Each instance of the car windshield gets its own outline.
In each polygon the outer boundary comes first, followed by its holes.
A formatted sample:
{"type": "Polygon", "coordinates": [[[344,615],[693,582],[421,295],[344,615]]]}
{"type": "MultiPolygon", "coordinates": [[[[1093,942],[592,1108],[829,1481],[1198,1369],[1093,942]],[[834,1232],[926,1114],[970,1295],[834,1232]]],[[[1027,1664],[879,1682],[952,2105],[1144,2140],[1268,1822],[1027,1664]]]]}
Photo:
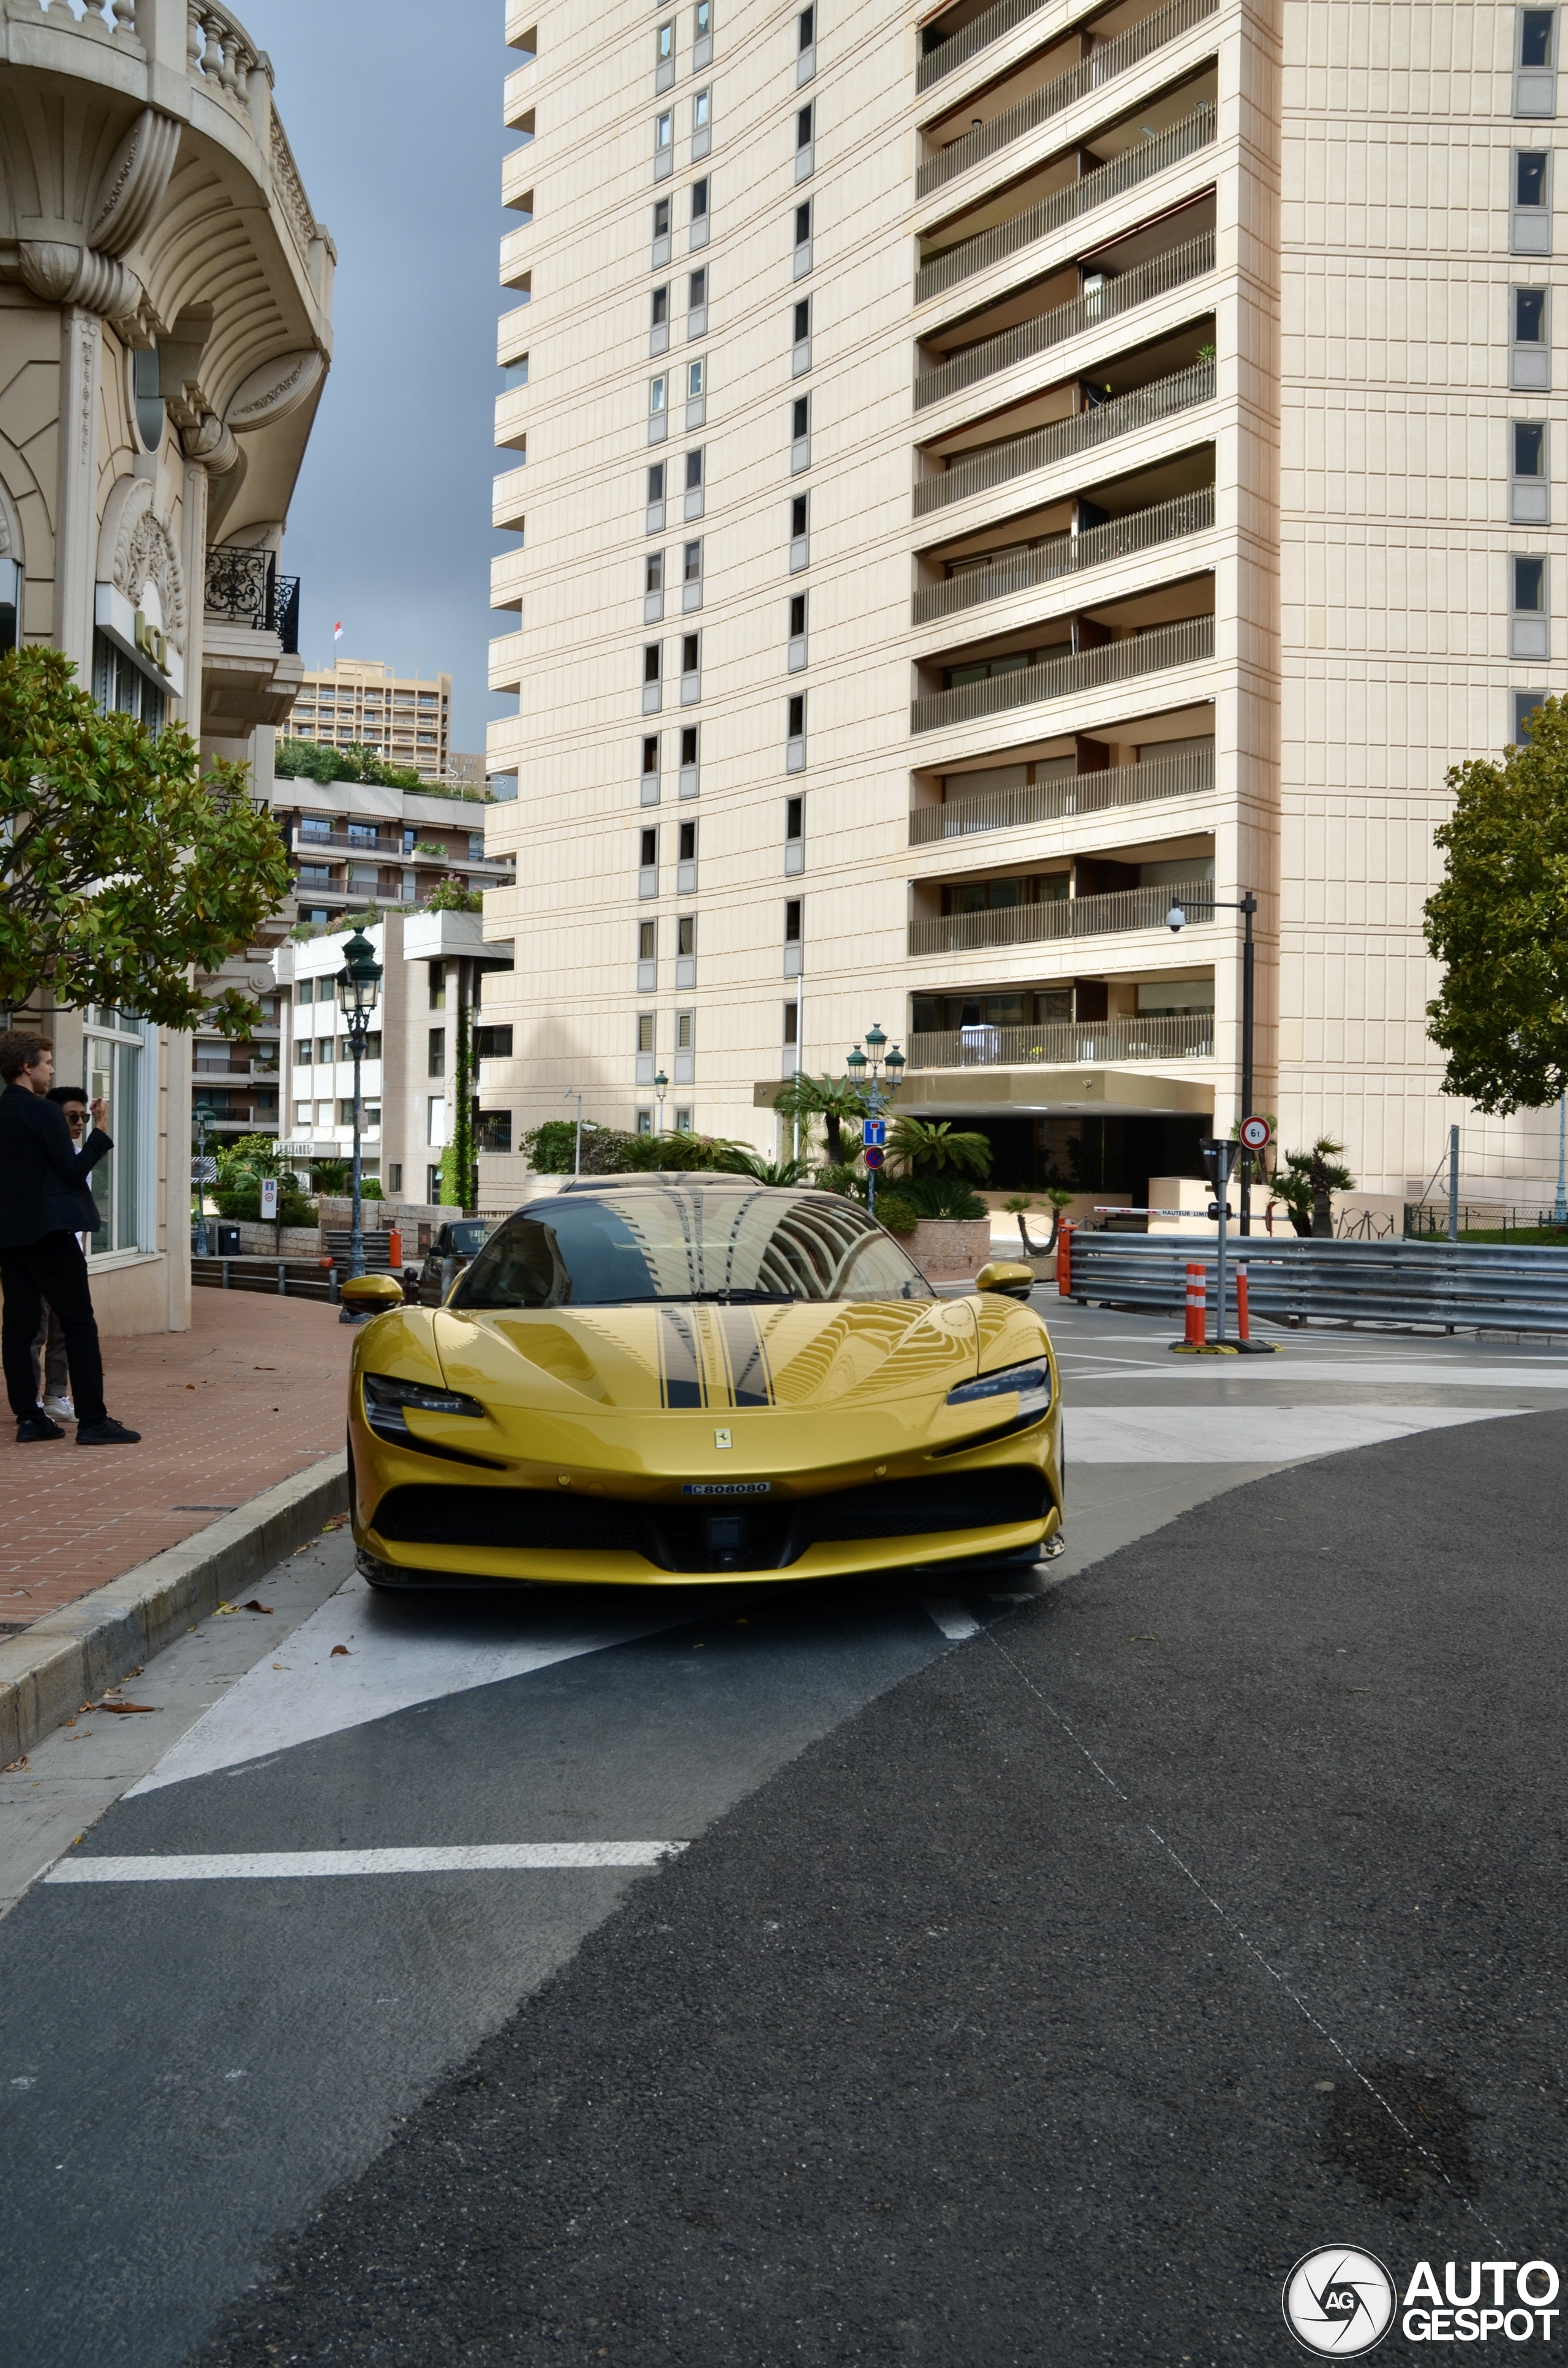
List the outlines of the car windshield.
{"type": "Polygon", "coordinates": [[[483,1219],[449,1224],[442,1229],[447,1244],[447,1254],[472,1257],[481,1248],[492,1231],[491,1224],[483,1219]]]}
{"type": "Polygon", "coordinates": [[[504,1223],[465,1270],[448,1304],[455,1308],[554,1308],[699,1300],[752,1304],[860,1300],[926,1300],[936,1295],[906,1253],[856,1203],[828,1193],[653,1185],[598,1196],[565,1195],[527,1207],[504,1223]]]}

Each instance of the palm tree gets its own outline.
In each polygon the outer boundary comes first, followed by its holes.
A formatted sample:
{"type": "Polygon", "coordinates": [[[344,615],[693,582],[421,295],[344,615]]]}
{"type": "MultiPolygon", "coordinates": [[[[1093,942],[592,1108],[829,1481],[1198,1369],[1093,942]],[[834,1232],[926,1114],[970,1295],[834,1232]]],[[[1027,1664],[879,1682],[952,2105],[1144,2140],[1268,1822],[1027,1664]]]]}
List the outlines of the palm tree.
{"type": "Polygon", "coordinates": [[[789,1081],[774,1105],[779,1117],[806,1123],[819,1118],[824,1124],[828,1164],[836,1167],[846,1164],[841,1129],[847,1124],[858,1130],[867,1114],[868,1106],[863,1090],[847,1080],[824,1075],[814,1078],[802,1073],[789,1081]]]}
{"type": "Polygon", "coordinates": [[[808,1170],[804,1159],[768,1161],[744,1146],[727,1144],[715,1160],[715,1167],[722,1172],[746,1176],[767,1187],[793,1187],[803,1181],[808,1170]]]}
{"type": "Polygon", "coordinates": [[[952,1171],[956,1174],[984,1178],[992,1167],[992,1151],[988,1137],[977,1131],[954,1131],[949,1121],[926,1121],[910,1116],[896,1118],[890,1133],[889,1147],[909,1173],[952,1171]]]}

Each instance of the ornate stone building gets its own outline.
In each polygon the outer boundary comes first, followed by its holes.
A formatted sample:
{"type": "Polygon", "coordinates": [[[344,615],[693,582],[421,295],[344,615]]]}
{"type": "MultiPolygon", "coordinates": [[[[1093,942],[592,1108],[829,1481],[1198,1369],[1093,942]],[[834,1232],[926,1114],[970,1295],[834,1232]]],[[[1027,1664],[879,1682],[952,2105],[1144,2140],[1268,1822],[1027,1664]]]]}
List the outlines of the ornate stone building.
{"type": "MultiPolygon", "coordinates": [[[[279,573],[284,523],[328,363],[335,248],[312,209],[273,103],[272,65],[226,9],[199,0],[7,0],[0,19],[0,639],[62,648],[103,706],[187,724],[205,753],[250,762],[259,794],[270,792],[274,728],[287,717],[300,685],[296,586],[279,573]]],[[[54,1012],[46,1003],[29,1009],[54,1035],[60,1076],[110,1094],[116,1153],[99,1178],[106,1224],[93,1245],[96,1296],[106,1332],[179,1328],[188,1321],[188,1157],[193,1067],[277,1099],[276,1053],[192,1044],[121,1011],[54,1012]]],[[[266,993],[274,984],[261,951],[224,974],[266,993]]]]}

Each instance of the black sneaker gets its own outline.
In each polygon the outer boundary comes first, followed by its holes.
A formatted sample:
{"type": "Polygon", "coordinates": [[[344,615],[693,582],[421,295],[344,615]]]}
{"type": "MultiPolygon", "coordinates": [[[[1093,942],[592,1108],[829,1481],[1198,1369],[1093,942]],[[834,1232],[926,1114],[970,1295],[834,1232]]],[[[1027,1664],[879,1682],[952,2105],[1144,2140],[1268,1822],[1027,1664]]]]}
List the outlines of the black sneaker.
{"type": "Polygon", "coordinates": [[[61,1439],[64,1434],[62,1429],[40,1411],[32,1416],[19,1420],[16,1435],[17,1443],[28,1443],[61,1439]]]}
{"type": "Polygon", "coordinates": [[[76,1434],[77,1443],[89,1445],[140,1442],[142,1435],[106,1416],[102,1420],[90,1423],[78,1423],[76,1434]]]}

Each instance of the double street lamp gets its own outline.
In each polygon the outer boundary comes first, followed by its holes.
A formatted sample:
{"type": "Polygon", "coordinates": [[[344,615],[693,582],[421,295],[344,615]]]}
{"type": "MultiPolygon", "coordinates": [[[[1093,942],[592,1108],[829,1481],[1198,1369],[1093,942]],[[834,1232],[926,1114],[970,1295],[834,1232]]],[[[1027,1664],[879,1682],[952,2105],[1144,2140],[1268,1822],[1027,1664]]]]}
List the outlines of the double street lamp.
{"type": "MultiPolygon", "coordinates": [[[[1221,909],[1239,911],[1244,921],[1243,965],[1241,1114],[1244,1120],[1253,1115],[1255,1006],[1255,959],[1254,919],[1259,905],[1249,888],[1240,900],[1188,899],[1192,908],[1206,915],[1221,909]]],[[[1241,1201],[1239,1230],[1244,1235],[1250,1235],[1250,1197],[1253,1155],[1244,1144],[1239,1162],[1241,1201]]],[[[1180,900],[1174,900],[1165,918],[1168,928],[1176,934],[1187,925],[1187,910],[1180,900]]]]}
{"type": "Polygon", "coordinates": [[[658,1116],[657,1133],[662,1140],[665,1131],[665,1097],[669,1082],[667,1076],[661,1069],[655,1076],[653,1081],[658,1103],[658,1116]]]}
{"type": "MultiPolygon", "coordinates": [[[[895,1044],[883,1055],[889,1039],[875,1022],[861,1043],[858,1042],[846,1056],[847,1081],[858,1090],[869,1117],[875,1121],[889,1105],[901,1082],[906,1060],[895,1044]],[[881,1078],[885,1071],[889,1090],[884,1094],[881,1078]]],[[[868,1208],[874,1216],[876,1168],[868,1167],[868,1208]]]]}
{"type": "MultiPolygon", "coordinates": [[[[345,966],[335,974],[339,1006],[347,1026],[347,1037],[354,1067],[350,1247],[348,1278],[362,1278],[366,1271],[362,1219],[362,1148],[361,1070],[367,1042],[383,973],[369,942],[358,927],[344,947],[345,966]]],[[[347,1306],[339,1319],[347,1323],[359,1320],[347,1306]]]]}

